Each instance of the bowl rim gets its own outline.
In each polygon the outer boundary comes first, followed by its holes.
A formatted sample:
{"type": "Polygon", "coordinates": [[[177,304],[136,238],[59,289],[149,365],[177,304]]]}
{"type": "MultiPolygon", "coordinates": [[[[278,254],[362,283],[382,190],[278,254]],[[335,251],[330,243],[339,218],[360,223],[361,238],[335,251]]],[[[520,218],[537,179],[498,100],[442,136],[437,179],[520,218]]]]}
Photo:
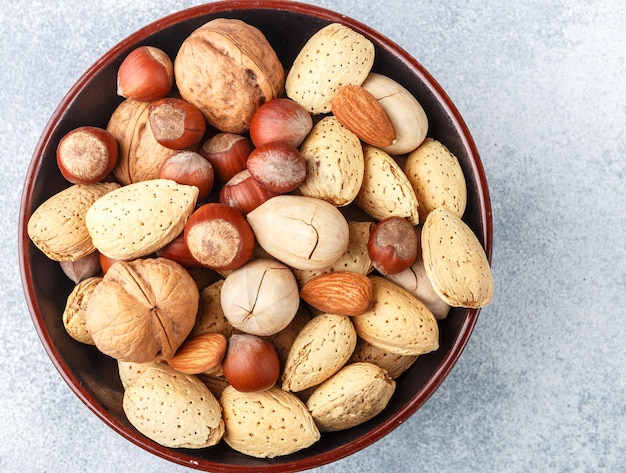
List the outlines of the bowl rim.
{"type": "MultiPolygon", "coordinates": [[[[34,302],[34,281],[29,271],[30,257],[27,249],[31,243],[27,233],[28,218],[33,210],[30,206],[34,187],[35,176],[40,166],[44,150],[48,145],[65,109],[95,73],[108,64],[114,61],[119,54],[162,28],[199,16],[243,10],[282,10],[306,15],[329,21],[339,22],[363,34],[386,50],[393,52],[411,71],[419,76],[437,99],[457,129],[461,131],[459,136],[462,144],[470,156],[468,163],[479,184],[476,188],[480,221],[483,225],[481,243],[491,263],[493,239],[492,209],[485,173],[474,141],[468,128],[456,107],[441,86],[419,62],[395,42],[363,23],[340,13],[321,7],[290,0],[236,0],[230,1],[222,0],[211,3],[195,6],[167,15],[148,24],[121,40],[107,51],[86,70],[71,87],[51,115],[37,143],[25,177],[20,206],[18,230],[18,252],[22,285],[28,309],[38,335],[48,355],[58,372],[74,393],[97,417],[121,436],[143,449],[161,458],[190,468],[216,472],[239,472],[250,471],[250,466],[220,463],[215,463],[209,460],[190,458],[184,452],[164,447],[129,430],[125,425],[121,424],[105,409],[98,409],[100,403],[76,378],[56,347],[52,338],[40,322],[41,316],[38,306],[34,302]]],[[[448,353],[437,369],[420,390],[388,420],[350,442],[312,456],[291,460],[287,457],[283,463],[268,463],[265,467],[255,468],[260,472],[271,472],[302,471],[337,461],[369,446],[394,430],[411,416],[428,400],[449,374],[461,355],[475,326],[480,309],[469,309],[466,318],[448,353]]]]}

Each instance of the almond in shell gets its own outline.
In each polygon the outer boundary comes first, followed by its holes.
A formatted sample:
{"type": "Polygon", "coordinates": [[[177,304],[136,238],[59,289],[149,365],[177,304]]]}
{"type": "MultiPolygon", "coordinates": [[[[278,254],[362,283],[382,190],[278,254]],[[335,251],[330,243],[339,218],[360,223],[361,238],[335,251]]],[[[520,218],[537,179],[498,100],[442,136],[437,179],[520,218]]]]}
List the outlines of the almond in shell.
{"type": "Polygon", "coordinates": [[[395,390],[396,383],[388,374],[386,370],[371,363],[360,362],[347,365],[337,373],[314,390],[308,399],[306,404],[319,430],[323,432],[344,430],[361,424],[373,418],[385,409],[395,390]]]}
{"type": "Polygon", "coordinates": [[[125,390],[123,398],[123,409],[130,423],[142,434],[161,445],[172,448],[203,448],[213,446],[220,441],[224,433],[224,425],[220,404],[212,393],[197,377],[180,373],[165,363],[155,363],[150,366],[125,390]]]}
{"type": "Polygon", "coordinates": [[[333,97],[342,86],[349,84],[360,85],[366,78],[374,64],[375,50],[373,43],[361,34],[340,23],[331,23],[318,31],[311,37],[300,51],[293,63],[286,78],[285,87],[287,96],[300,104],[312,114],[323,114],[331,111],[331,101],[333,97]]]}
{"type": "Polygon", "coordinates": [[[230,385],[224,389],[220,398],[226,430],[224,441],[236,451],[258,458],[271,458],[291,454],[310,446],[320,439],[320,433],[304,403],[293,394],[274,387],[264,391],[241,393],[230,385]]]}
{"type": "Polygon", "coordinates": [[[494,282],[488,258],[476,235],[468,225],[459,217],[445,208],[441,207],[430,212],[423,226],[421,238],[422,244],[422,253],[426,273],[432,284],[434,290],[445,302],[454,307],[480,308],[489,304],[493,296],[494,288],[494,282]]]}
{"type": "Polygon", "coordinates": [[[153,179],[123,186],[107,194],[105,200],[98,199],[88,210],[85,217],[85,223],[94,245],[105,256],[118,260],[130,260],[148,255],[165,246],[177,237],[183,230],[185,224],[195,207],[198,195],[198,187],[183,185],[167,179],[153,179]]]}
{"type": "Polygon", "coordinates": [[[392,353],[371,344],[363,339],[358,339],[356,347],[349,361],[350,363],[365,362],[372,363],[386,370],[392,379],[396,379],[405,371],[413,365],[418,359],[418,355],[403,355],[392,353]]]}
{"type": "Polygon", "coordinates": [[[356,331],[349,317],[332,314],[320,314],[309,321],[300,332],[294,341],[288,356],[282,376],[282,388],[287,391],[299,392],[323,382],[339,370],[349,359],[356,345],[357,339],[356,331]]]}
{"type": "Polygon", "coordinates": [[[467,199],[467,191],[465,178],[459,162],[455,155],[450,152],[447,147],[437,140],[427,137],[418,148],[409,154],[403,168],[416,194],[419,204],[420,221],[425,220],[429,212],[439,207],[444,207],[461,218],[465,210],[467,199]]]}
{"type": "Polygon", "coordinates": [[[362,314],[351,318],[359,337],[376,346],[389,352],[404,355],[421,355],[436,350],[439,346],[439,331],[437,321],[434,316],[422,302],[406,290],[391,281],[375,275],[370,275],[373,285],[375,303],[370,310],[362,314]]]}
{"type": "Polygon", "coordinates": [[[87,212],[93,203],[108,193],[120,187],[118,183],[99,183],[86,185],[73,185],[55,194],[44,202],[36,209],[28,220],[27,229],[28,236],[38,249],[42,251],[48,258],[57,261],[76,261],[94,252],[96,248],[88,231],[85,221],[87,212]]]}
{"type": "Polygon", "coordinates": [[[365,171],[361,188],[355,200],[356,205],[376,220],[383,220],[388,217],[397,216],[407,219],[416,226],[419,222],[418,201],[412,186],[398,163],[388,154],[379,148],[364,144],[365,171]]]}
{"type": "Polygon", "coordinates": [[[315,124],[312,130],[302,144],[300,148],[300,152],[306,163],[307,168],[304,182],[300,185],[299,190],[303,195],[323,199],[338,207],[342,207],[351,203],[357,195],[362,184],[364,171],[364,158],[361,143],[356,135],[338,121],[336,117],[327,116],[315,124]]]}

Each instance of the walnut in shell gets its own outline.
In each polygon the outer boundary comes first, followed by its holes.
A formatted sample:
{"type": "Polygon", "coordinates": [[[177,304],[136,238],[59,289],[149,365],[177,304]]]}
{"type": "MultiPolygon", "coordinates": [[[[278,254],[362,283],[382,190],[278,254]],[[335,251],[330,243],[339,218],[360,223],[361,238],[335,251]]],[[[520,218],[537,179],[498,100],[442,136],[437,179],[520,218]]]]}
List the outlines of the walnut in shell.
{"type": "Polygon", "coordinates": [[[117,162],[112,172],[119,182],[124,185],[136,182],[158,178],[162,163],[170,156],[176,152],[159,144],[151,131],[148,120],[150,103],[130,100],[124,100],[116,109],[110,117],[107,129],[116,139],[119,145],[119,153],[117,162]]]}
{"type": "Polygon", "coordinates": [[[86,325],[98,350],[118,360],[140,363],[162,360],[167,360],[172,357],[193,328],[198,308],[199,292],[194,281],[182,266],[166,258],[154,258],[115,263],[109,269],[90,297],[86,313],[86,325]]]}
{"type": "Polygon", "coordinates": [[[284,71],[282,65],[275,52],[261,31],[251,25],[236,19],[218,18],[204,24],[190,34],[183,42],[174,61],[176,83],[182,97],[200,109],[209,123],[220,131],[234,133],[241,133],[248,130],[252,116],[259,106],[272,99],[282,95],[284,88],[284,71]]]}

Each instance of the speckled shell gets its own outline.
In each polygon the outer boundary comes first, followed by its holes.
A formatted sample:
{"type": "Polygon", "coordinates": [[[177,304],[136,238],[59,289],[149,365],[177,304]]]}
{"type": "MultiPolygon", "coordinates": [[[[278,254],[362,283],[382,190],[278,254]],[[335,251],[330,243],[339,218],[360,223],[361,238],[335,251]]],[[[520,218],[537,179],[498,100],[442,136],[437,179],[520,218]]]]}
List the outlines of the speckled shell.
{"type": "Polygon", "coordinates": [[[300,332],[294,341],[288,356],[282,376],[282,388],[288,391],[299,392],[323,382],[339,370],[349,359],[356,345],[357,335],[349,316],[329,314],[320,314],[309,321],[300,332]]]}
{"type": "Polygon", "coordinates": [[[392,379],[396,379],[405,371],[413,365],[418,358],[418,355],[402,355],[390,352],[375,346],[368,342],[362,339],[358,339],[356,347],[349,361],[350,363],[363,362],[372,363],[386,370],[392,379]]]}
{"type": "Polygon", "coordinates": [[[52,196],[37,208],[28,220],[27,232],[32,242],[49,258],[56,261],[76,261],[94,252],[96,248],[89,233],[85,222],[86,214],[94,202],[106,194],[120,187],[117,183],[99,183],[87,185],[73,185],[52,196]]]}
{"type": "Polygon", "coordinates": [[[424,142],[415,150],[409,154],[403,169],[416,194],[419,204],[420,221],[424,221],[429,213],[436,208],[444,207],[456,215],[462,218],[467,202],[467,191],[465,178],[458,159],[440,142],[431,138],[426,138],[424,142]]]}
{"type": "Polygon", "coordinates": [[[350,204],[356,197],[363,181],[364,167],[364,158],[361,143],[356,135],[339,123],[335,117],[329,116],[319,121],[313,128],[301,146],[300,151],[307,165],[306,177],[299,189],[303,195],[319,198],[329,202],[338,207],[350,204]]]}
{"type": "Polygon", "coordinates": [[[374,287],[375,303],[371,310],[361,315],[351,318],[359,337],[380,348],[393,353],[404,355],[421,355],[436,350],[439,346],[439,331],[437,321],[434,316],[419,299],[398,285],[379,276],[370,275],[374,287]]]}
{"type": "Polygon", "coordinates": [[[118,360],[118,370],[121,382],[124,389],[128,388],[132,384],[144,373],[147,368],[156,362],[139,363],[122,361],[118,360]]]}
{"type": "Polygon", "coordinates": [[[365,80],[374,63],[375,51],[373,43],[362,35],[344,25],[337,23],[331,23],[314,34],[303,47],[294,61],[287,75],[285,86],[287,96],[300,104],[312,114],[330,113],[332,98],[341,87],[348,84],[359,85],[365,80]]]}
{"type": "Polygon", "coordinates": [[[220,441],[224,433],[224,423],[219,402],[211,392],[197,377],[180,373],[162,362],[150,366],[125,390],[123,398],[123,409],[130,423],[145,436],[164,446],[172,448],[203,448],[213,446],[220,441]]]}
{"type": "Polygon", "coordinates": [[[130,260],[148,255],[165,246],[182,232],[185,224],[195,207],[198,194],[198,187],[178,184],[172,180],[156,179],[136,183],[124,186],[108,194],[105,200],[100,199],[92,205],[86,213],[85,222],[94,245],[102,254],[117,260],[130,260]]]}
{"type": "Polygon", "coordinates": [[[224,389],[220,398],[226,429],[224,440],[233,450],[258,458],[269,458],[286,455],[307,448],[319,440],[320,433],[304,403],[293,394],[274,387],[264,391],[243,393],[229,386],[224,389]]]}
{"type": "Polygon", "coordinates": [[[414,191],[408,179],[399,165],[390,155],[378,148],[368,145],[364,145],[365,170],[361,188],[354,202],[369,215],[377,220],[381,220],[393,216],[397,216],[405,218],[415,225],[419,223],[418,201],[414,191]]]}
{"type": "Polygon", "coordinates": [[[494,282],[488,259],[482,246],[471,228],[457,216],[443,207],[431,211],[424,223],[421,236],[422,252],[426,273],[432,284],[433,288],[440,297],[451,306],[474,308],[484,307],[491,302],[494,290],[494,282]]]}
{"type": "Polygon", "coordinates": [[[284,90],[284,71],[282,65],[275,52],[261,31],[251,25],[236,19],[218,18],[208,22],[197,29],[184,40],[174,61],[176,83],[182,97],[199,108],[209,123],[222,132],[241,133],[248,130],[252,116],[259,106],[272,99],[281,96],[284,90]]]}
{"type": "Polygon", "coordinates": [[[323,432],[344,430],[361,424],[371,419],[380,413],[387,405],[395,390],[395,382],[384,369],[370,363],[359,362],[347,365],[337,373],[313,391],[306,404],[319,430],[323,432]]]}
{"type": "Polygon", "coordinates": [[[227,338],[233,333],[234,329],[225,316],[221,306],[220,297],[224,279],[219,280],[203,289],[200,293],[199,308],[195,324],[190,336],[199,335],[205,333],[221,333],[227,338]]]}

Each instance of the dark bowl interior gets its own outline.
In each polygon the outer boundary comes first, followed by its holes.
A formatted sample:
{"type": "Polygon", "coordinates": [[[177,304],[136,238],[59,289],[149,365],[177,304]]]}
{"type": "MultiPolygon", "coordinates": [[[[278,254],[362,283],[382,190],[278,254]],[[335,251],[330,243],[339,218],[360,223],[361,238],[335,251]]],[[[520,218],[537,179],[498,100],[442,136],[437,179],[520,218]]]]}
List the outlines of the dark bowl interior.
{"type": "Polygon", "coordinates": [[[491,209],[487,184],[479,156],[472,138],[456,108],[443,90],[421,65],[393,42],[361,23],[334,12],[313,6],[286,1],[231,1],[213,3],[184,10],[153,23],[120,42],[85,72],[63,99],[49,121],[36,148],[25,180],[20,211],[19,234],[20,265],[25,295],[34,325],[44,346],[57,369],[76,395],[104,422],[127,439],[146,450],[165,459],[200,470],[218,472],[248,471],[279,472],[304,470],[334,461],[368,446],[401,424],[427,400],[443,381],[459,357],[474,327],[479,311],[455,308],[440,324],[440,347],[436,352],[423,356],[397,380],[397,389],[387,408],[373,420],[346,431],[323,434],[321,441],[309,448],[288,456],[271,459],[255,459],[235,452],[223,443],[208,449],[193,450],[164,448],[141,435],[128,422],[122,409],[122,389],[115,361],[91,347],[74,341],[65,332],[61,318],[67,296],[73,287],[56,262],[50,260],[34,247],[27,236],[26,227],[30,215],[46,199],[70,184],[62,178],[56,166],[55,149],[61,137],[75,127],[86,125],[105,127],[110,115],[121,100],[116,94],[116,74],[119,64],[129,51],[139,45],[153,45],[161,48],[174,57],[183,39],[202,24],[216,17],[240,18],[262,30],[287,69],[309,36],[330,22],[341,22],[368,37],[376,44],[376,58],[373,70],[389,76],[411,91],[424,107],[429,118],[429,135],[447,145],[461,163],[468,184],[468,202],[464,220],[476,232],[490,259],[492,240],[491,209]]]}

